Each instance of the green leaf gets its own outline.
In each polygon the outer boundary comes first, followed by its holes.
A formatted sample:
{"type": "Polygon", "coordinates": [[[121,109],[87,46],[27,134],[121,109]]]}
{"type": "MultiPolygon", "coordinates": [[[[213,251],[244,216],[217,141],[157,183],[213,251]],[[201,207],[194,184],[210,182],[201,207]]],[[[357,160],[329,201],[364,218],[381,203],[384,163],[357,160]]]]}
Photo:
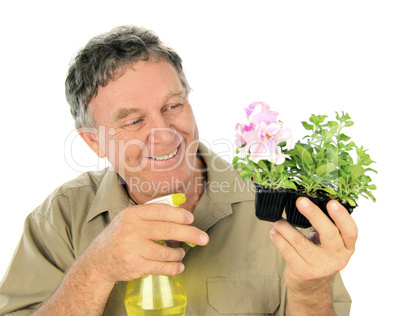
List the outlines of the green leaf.
{"type": "Polygon", "coordinates": [[[340,140],[343,141],[348,141],[351,137],[348,136],[344,134],[341,134],[340,136],[340,140]]]}
{"type": "Polygon", "coordinates": [[[366,168],[365,171],[368,172],[366,171],[371,171],[377,174],[378,174],[377,170],[370,168],[366,168]]]}
{"type": "Polygon", "coordinates": [[[366,192],[368,196],[372,199],[373,202],[376,202],[376,198],[374,196],[371,192],[366,192]]]}
{"type": "Polygon", "coordinates": [[[276,165],[272,167],[274,168],[272,168],[274,172],[274,173],[279,175],[283,174],[284,170],[284,165],[282,164],[280,165],[276,165]]]}
{"type": "Polygon", "coordinates": [[[331,130],[327,131],[325,134],[325,143],[330,143],[333,139],[334,136],[337,131],[336,132],[336,128],[331,128],[331,130]]]}
{"type": "Polygon", "coordinates": [[[346,182],[344,178],[338,178],[337,182],[338,180],[338,185],[346,186],[346,182]]]}
{"type": "Polygon", "coordinates": [[[258,163],[258,167],[259,167],[265,171],[268,171],[269,168],[268,167],[267,162],[263,160],[259,160],[258,163]]]}
{"type": "Polygon", "coordinates": [[[277,146],[282,147],[286,146],[287,142],[286,144],[286,141],[282,141],[278,143],[277,142],[277,146]]]}
{"type": "Polygon", "coordinates": [[[319,115],[318,117],[318,121],[320,124],[324,122],[327,117],[327,115],[319,115]]]}
{"type": "Polygon", "coordinates": [[[338,128],[339,126],[338,122],[334,121],[328,121],[327,124],[328,126],[334,128],[334,127],[338,128]]]}
{"type": "Polygon", "coordinates": [[[356,206],[356,204],[354,200],[350,198],[346,198],[346,200],[349,204],[349,205],[353,207],[354,206],[356,206]]]}
{"type": "Polygon", "coordinates": [[[314,125],[308,124],[307,122],[303,121],[301,122],[303,126],[306,130],[312,130],[314,129],[314,125]]]}
{"type": "Polygon", "coordinates": [[[348,165],[348,162],[342,159],[338,159],[338,166],[340,167],[348,165]]]}
{"type": "Polygon", "coordinates": [[[363,167],[359,165],[355,165],[357,166],[352,166],[350,170],[350,172],[353,178],[357,179],[363,175],[365,171],[363,167]]]}
{"type": "Polygon", "coordinates": [[[322,188],[322,190],[330,194],[331,195],[335,195],[333,196],[337,195],[337,193],[333,188],[329,187],[324,187],[326,188],[322,188]]]}
{"type": "Polygon", "coordinates": [[[234,169],[240,169],[245,170],[243,169],[248,169],[248,165],[244,164],[246,163],[240,162],[238,162],[234,164],[233,163],[234,169]]]}
{"type": "Polygon", "coordinates": [[[311,171],[314,167],[314,163],[311,155],[308,150],[303,150],[301,158],[302,158],[302,164],[307,167],[307,169],[311,171]]]}
{"type": "Polygon", "coordinates": [[[328,116],[324,115],[318,115],[318,116],[314,114],[310,117],[309,121],[310,120],[316,127],[320,126],[318,125],[324,122],[326,117],[328,116]]]}
{"type": "Polygon", "coordinates": [[[240,173],[241,178],[244,180],[246,180],[250,178],[254,175],[254,173],[248,170],[242,170],[240,173]]]}
{"type": "Polygon", "coordinates": [[[239,163],[234,164],[235,169],[240,169],[244,170],[247,169],[248,171],[249,167],[249,166],[242,162],[237,162],[239,163]]]}
{"type": "Polygon", "coordinates": [[[294,182],[293,182],[289,180],[285,180],[283,184],[283,186],[286,190],[287,189],[297,190],[297,188],[294,182]]]}
{"type": "Polygon", "coordinates": [[[324,177],[336,169],[336,168],[335,164],[331,163],[327,163],[327,164],[322,165],[317,168],[316,174],[320,177],[324,177]]]}
{"type": "Polygon", "coordinates": [[[318,124],[318,117],[314,114],[313,113],[309,119],[310,123],[311,121],[316,127],[318,124]]]}
{"type": "Polygon", "coordinates": [[[352,141],[346,145],[345,150],[348,151],[353,150],[351,149],[356,148],[356,146],[354,142],[352,141]]]}
{"type": "Polygon", "coordinates": [[[344,113],[342,110],[342,115],[339,119],[339,115],[337,115],[337,119],[344,122],[350,119],[350,117],[348,113],[344,113]]]}

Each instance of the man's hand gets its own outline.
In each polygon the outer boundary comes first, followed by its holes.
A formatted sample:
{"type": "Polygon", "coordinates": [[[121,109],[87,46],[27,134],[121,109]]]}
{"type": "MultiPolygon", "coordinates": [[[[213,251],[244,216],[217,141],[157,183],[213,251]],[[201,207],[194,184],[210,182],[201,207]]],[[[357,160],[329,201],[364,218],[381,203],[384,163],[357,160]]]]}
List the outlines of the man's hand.
{"type": "Polygon", "coordinates": [[[181,273],[184,269],[184,265],[180,262],[185,254],[183,248],[175,248],[165,247],[154,242],[160,240],[170,240],[190,242],[199,245],[206,245],[208,241],[208,235],[194,226],[189,226],[194,220],[193,214],[183,209],[163,204],[149,204],[130,207],[119,213],[102,233],[96,238],[87,251],[86,255],[92,256],[93,266],[104,280],[112,282],[121,281],[126,281],[141,277],[145,274],[156,274],[173,275],[181,273]]]}
{"type": "Polygon", "coordinates": [[[345,208],[335,201],[330,201],[327,205],[328,212],[334,223],[316,206],[308,198],[298,198],[297,203],[297,208],[310,222],[316,231],[308,239],[284,220],[272,223],[274,229],[271,230],[271,239],[283,256],[288,265],[285,271],[284,276],[288,289],[288,304],[287,308],[288,314],[307,315],[332,315],[331,283],[335,274],[346,266],[355,249],[358,231],[355,223],[345,208]]]}
{"type": "Polygon", "coordinates": [[[185,267],[180,261],[184,258],[184,249],[165,247],[154,242],[160,240],[168,240],[185,241],[200,245],[206,245],[209,240],[208,235],[195,227],[189,226],[193,221],[194,217],[191,213],[183,209],[163,204],[150,204],[130,207],[120,212],[104,230],[97,237],[71,266],[56,292],[32,315],[102,315],[108,298],[116,281],[126,281],[141,277],[145,274],[156,274],[173,275],[181,273],[185,267]]]}

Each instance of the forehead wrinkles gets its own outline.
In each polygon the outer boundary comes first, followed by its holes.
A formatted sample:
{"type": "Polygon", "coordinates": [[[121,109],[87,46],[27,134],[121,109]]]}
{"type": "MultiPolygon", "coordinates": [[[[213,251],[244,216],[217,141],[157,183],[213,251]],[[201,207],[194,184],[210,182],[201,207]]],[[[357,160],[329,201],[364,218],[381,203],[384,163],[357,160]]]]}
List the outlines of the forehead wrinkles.
{"type": "Polygon", "coordinates": [[[110,80],[106,86],[100,88],[97,94],[88,107],[94,109],[99,108],[103,108],[103,112],[113,121],[119,120],[131,114],[140,112],[143,114],[149,110],[157,107],[161,107],[173,97],[183,97],[187,96],[187,91],[178,77],[176,70],[168,63],[164,61],[157,62],[153,61],[145,62],[141,61],[122,69],[123,71],[110,80]],[[109,107],[110,111],[104,111],[109,107]]]}

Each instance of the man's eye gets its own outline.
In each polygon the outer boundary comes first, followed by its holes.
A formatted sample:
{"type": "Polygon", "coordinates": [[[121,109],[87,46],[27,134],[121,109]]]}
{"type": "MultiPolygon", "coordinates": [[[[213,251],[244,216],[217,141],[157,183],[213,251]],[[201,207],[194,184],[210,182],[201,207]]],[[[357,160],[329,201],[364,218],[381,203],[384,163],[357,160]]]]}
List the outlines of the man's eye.
{"type": "Polygon", "coordinates": [[[168,107],[170,108],[168,109],[175,109],[179,107],[180,107],[181,104],[176,104],[168,107]]]}
{"type": "Polygon", "coordinates": [[[131,120],[124,123],[125,126],[134,126],[139,124],[139,122],[140,124],[142,120],[141,119],[137,119],[135,120],[131,120]]]}
{"type": "Polygon", "coordinates": [[[140,123],[141,121],[141,119],[137,119],[137,120],[131,122],[131,125],[136,125],[140,123]]]}

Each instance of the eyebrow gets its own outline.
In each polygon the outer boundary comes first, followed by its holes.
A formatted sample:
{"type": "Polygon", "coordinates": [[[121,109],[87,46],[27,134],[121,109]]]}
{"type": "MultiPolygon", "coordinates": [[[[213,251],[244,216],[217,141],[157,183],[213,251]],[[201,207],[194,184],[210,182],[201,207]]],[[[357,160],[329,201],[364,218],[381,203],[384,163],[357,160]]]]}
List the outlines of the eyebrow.
{"type": "Polygon", "coordinates": [[[133,113],[138,113],[139,111],[139,109],[133,108],[121,108],[123,109],[119,109],[113,116],[114,121],[118,121],[128,116],[133,113]]]}
{"type": "MultiPolygon", "coordinates": [[[[140,112],[140,109],[134,108],[122,108],[118,110],[113,116],[114,121],[118,121],[123,119],[133,113],[137,113],[140,112]]],[[[186,93],[185,89],[179,89],[181,90],[176,90],[172,91],[166,95],[165,100],[168,100],[173,97],[181,96],[186,94],[186,93]]]]}
{"type": "Polygon", "coordinates": [[[171,98],[172,97],[185,95],[186,94],[186,90],[184,89],[179,89],[181,90],[177,90],[171,91],[171,92],[167,94],[166,99],[167,100],[171,98]]]}

